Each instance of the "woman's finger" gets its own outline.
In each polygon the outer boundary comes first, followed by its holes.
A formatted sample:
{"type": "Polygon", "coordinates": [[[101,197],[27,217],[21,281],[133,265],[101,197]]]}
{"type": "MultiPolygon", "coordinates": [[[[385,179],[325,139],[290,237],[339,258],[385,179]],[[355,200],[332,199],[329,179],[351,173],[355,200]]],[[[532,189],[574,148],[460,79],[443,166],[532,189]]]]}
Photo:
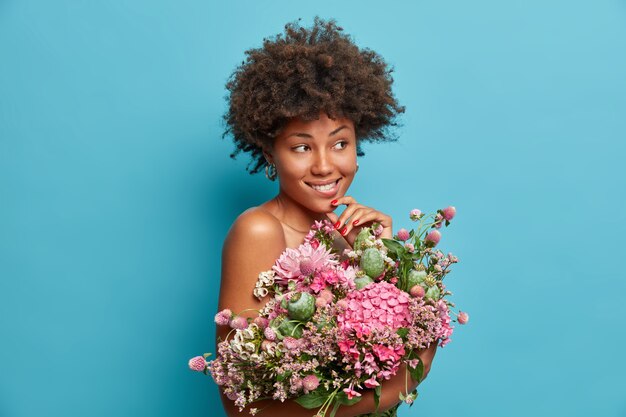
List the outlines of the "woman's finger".
{"type": "Polygon", "coordinates": [[[355,203],[356,201],[353,197],[345,195],[341,197],[332,201],[331,205],[336,207],[340,205],[347,205],[355,203]]]}
{"type": "Polygon", "coordinates": [[[341,231],[345,227],[348,220],[352,218],[356,210],[364,208],[364,206],[355,202],[347,206],[347,207],[342,213],[339,217],[338,221],[335,225],[337,229],[341,231]]]}
{"type": "Polygon", "coordinates": [[[365,226],[366,220],[364,221],[365,216],[371,213],[375,213],[376,211],[369,207],[361,206],[356,208],[351,214],[347,223],[347,224],[340,229],[340,233],[344,236],[350,233],[350,231],[356,227],[361,228],[359,227],[365,226]]]}

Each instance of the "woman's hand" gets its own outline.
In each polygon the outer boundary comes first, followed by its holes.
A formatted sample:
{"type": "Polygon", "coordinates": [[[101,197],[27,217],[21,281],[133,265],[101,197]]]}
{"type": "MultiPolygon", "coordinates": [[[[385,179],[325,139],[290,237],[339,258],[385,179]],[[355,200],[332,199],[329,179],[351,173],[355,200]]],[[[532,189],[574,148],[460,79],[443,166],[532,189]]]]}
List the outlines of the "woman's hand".
{"type": "Polygon", "coordinates": [[[348,206],[339,217],[333,212],[327,213],[328,218],[334,223],[335,227],[349,243],[352,247],[355,239],[361,228],[370,226],[375,222],[379,223],[383,226],[383,231],[380,237],[385,238],[392,238],[393,234],[392,229],[392,221],[391,217],[381,212],[369,207],[359,204],[351,196],[344,196],[330,203],[334,206],[344,205],[348,206]]]}

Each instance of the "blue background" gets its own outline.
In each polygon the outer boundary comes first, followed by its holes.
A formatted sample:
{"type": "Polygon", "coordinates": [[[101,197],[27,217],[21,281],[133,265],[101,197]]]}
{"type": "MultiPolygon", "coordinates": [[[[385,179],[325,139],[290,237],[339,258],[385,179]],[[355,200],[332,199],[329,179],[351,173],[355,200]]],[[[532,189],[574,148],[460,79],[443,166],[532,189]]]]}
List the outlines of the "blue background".
{"type": "Polygon", "coordinates": [[[360,46],[375,49],[395,68],[395,92],[407,109],[397,144],[368,145],[351,195],[395,217],[395,228],[411,226],[407,214],[414,207],[431,212],[452,203],[459,210],[453,225],[444,231],[441,248],[456,253],[461,261],[448,281],[458,305],[471,315],[470,325],[456,330],[453,343],[438,351],[434,367],[413,409],[403,408],[400,415],[499,416],[626,416],[623,306],[626,281],[623,273],[626,187],[626,4],[623,0],[429,1],[240,1],[213,3],[198,1],[69,1],[0,0],[0,416],[193,416],[222,415],[212,379],[187,370],[187,358],[212,350],[222,240],[237,214],[274,196],[277,184],[245,172],[246,159],[230,160],[231,142],[221,139],[226,80],[248,48],[259,46],[263,37],[279,33],[286,22],[302,17],[308,26],[314,15],[336,18],[360,46]]]}

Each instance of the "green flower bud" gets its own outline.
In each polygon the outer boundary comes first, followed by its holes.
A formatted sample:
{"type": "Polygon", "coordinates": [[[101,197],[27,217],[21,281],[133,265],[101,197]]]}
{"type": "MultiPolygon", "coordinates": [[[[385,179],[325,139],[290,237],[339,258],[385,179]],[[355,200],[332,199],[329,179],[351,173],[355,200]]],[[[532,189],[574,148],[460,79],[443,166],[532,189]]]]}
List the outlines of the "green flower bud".
{"type": "Polygon", "coordinates": [[[427,289],[425,296],[426,299],[429,299],[435,301],[439,300],[440,296],[440,289],[436,286],[432,286],[427,289]]]}
{"type": "Polygon", "coordinates": [[[363,275],[365,276],[355,278],[354,283],[355,281],[356,289],[359,290],[371,283],[375,282],[374,281],[373,279],[366,275],[363,275]]]}
{"type": "Polygon", "coordinates": [[[384,269],[384,260],[380,252],[375,248],[367,248],[363,253],[360,263],[361,268],[368,276],[373,277],[378,277],[383,273],[384,269]]]}
{"type": "Polygon", "coordinates": [[[315,313],[315,297],[308,293],[304,292],[300,292],[292,296],[287,307],[289,317],[294,320],[305,321],[309,320],[315,313]]]}
{"type": "Polygon", "coordinates": [[[424,286],[423,283],[427,276],[426,272],[422,268],[421,270],[411,269],[408,274],[408,288],[412,288],[413,286],[418,285],[424,286]]]}
{"type": "Polygon", "coordinates": [[[366,248],[365,241],[369,240],[370,232],[369,228],[365,227],[360,229],[360,231],[355,239],[353,246],[354,251],[355,250],[362,250],[366,248]]]}

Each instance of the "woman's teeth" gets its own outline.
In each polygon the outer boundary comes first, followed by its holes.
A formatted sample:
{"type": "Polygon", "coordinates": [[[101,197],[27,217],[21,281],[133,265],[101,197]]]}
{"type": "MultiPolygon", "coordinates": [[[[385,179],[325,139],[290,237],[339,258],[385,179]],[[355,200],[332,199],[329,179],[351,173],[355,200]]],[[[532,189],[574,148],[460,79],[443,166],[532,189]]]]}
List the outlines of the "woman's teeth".
{"type": "Polygon", "coordinates": [[[335,182],[325,185],[321,186],[310,184],[311,187],[316,190],[321,191],[328,191],[334,188],[337,182],[336,180],[335,182]]]}

